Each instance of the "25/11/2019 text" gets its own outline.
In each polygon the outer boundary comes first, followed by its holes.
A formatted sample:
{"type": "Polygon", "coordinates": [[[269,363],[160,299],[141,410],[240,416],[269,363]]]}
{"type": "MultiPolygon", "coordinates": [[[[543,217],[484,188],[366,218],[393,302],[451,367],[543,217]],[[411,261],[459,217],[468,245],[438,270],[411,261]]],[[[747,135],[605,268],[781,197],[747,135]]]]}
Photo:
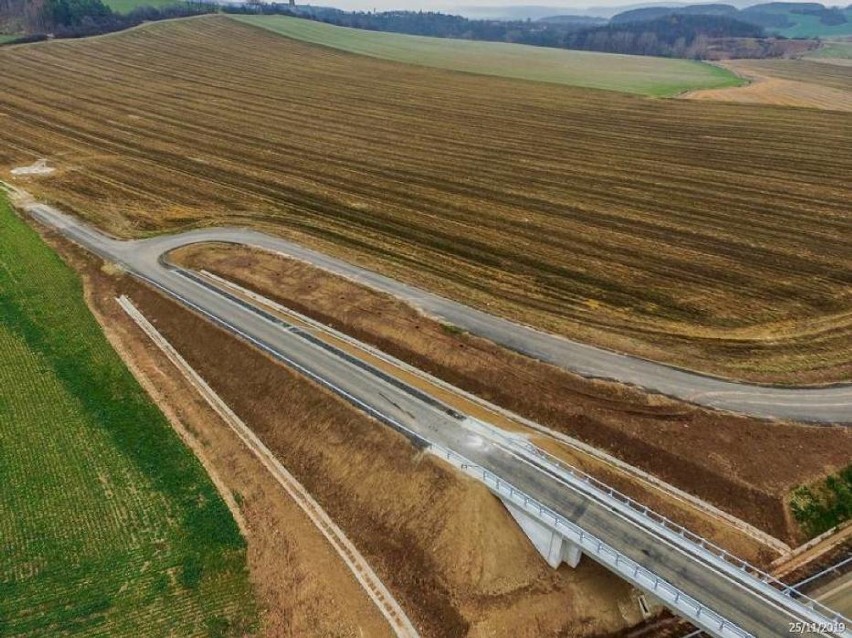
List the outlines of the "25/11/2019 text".
{"type": "Polygon", "coordinates": [[[840,621],[826,622],[807,622],[797,621],[788,623],[788,631],[792,634],[819,633],[843,633],[846,629],[845,623],[840,621]]]}

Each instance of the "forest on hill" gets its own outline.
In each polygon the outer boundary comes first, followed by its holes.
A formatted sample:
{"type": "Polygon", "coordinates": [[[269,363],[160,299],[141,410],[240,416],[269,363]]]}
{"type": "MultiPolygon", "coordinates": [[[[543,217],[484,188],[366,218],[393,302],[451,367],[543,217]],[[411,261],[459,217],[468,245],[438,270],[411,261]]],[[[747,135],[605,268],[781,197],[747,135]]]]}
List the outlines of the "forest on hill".
{"type": "Polygon", "coordinates": [[[182,2],[157,8],[142,6],[124,14],[115,12],[101,0],[0,0],[0,32],[20,36],[12,42],[33,41],[47,38],[49,34],[59,37],[81,37],[125,29],[149,21],[187,16],[218,11],[217,6],[199,2],[182,2]]]}
{"type": "Polygon", "coordinates": [[[722,16],[764,28],[767,32],[785,35],[817,37],[846,29],[852,35],[852,8],[827,7],[819,3],[809,2],[771,2],[751,6],[741,9],[729,4],[701,4],[675,8],[671,7],[648,7],[628,10],[613,16],[609,24],[626,24],[652,21],[672,15],[711,16],[722,16]]]}

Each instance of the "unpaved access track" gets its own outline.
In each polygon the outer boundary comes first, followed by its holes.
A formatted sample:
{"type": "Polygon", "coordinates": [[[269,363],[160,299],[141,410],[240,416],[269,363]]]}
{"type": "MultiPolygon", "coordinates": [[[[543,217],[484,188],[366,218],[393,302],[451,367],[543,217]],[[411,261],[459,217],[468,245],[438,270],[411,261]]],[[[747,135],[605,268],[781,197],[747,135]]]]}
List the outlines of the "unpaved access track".
{"type": "Polygon", "coordinates": [[[503,319],[325,255],[291,242],[255,231],[236,228],[205,229],[135,241],[116,241],[96,232],[80,222],[45,205],[35,204],[28,207],[35,217],[109,259],[124,262],[145,275],[151,275],[147,270],[160,268],[159,261],[163,255],[182,246],[205,242],[223,242],[252,246],[302,260],[320,268],[395,296],[428,314],[508,348],[586,377],[610,379],[704,406],[763,418],[792,420],[815,423],[852,423],[852,385],[844,384],[815,388],[775,387],[735,382],[684,370],[576,342],[503,319]]]}

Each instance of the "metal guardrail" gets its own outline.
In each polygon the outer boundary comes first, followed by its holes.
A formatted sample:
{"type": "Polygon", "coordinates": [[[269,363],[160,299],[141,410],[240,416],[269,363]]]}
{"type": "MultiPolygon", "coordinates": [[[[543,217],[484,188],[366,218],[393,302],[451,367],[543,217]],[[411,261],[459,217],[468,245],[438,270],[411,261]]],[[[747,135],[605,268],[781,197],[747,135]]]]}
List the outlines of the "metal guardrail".
{"type": "MultiPolygon", "coordinates": [[[[296,317],[300,320],[320,330],[394,366],[427,379],[440,387],[451,390],[470,401],[483,402],[489,409],[499,413],[507,414],[511,418],[533,428],[541,428],[538,432],[545,432],[550,436],[556,436],[558,440],[595,457],[609,464],[615,464],[618,469],[630,471],[641,480],[650,482],[656,488],[668,491],[693,506],[711,510],[715,516],[731,516],[725,520],[734,521],[736,526],[745,523],[720,510],[713,505],[662,481],[656,477],[627,464],[621,465],[616,458],[585,443],[539,425],[517,414],[512,413],[499,406],[490,403],[429,373],[372,346],[353,338],[349,335],[331,326],[285,306],[254,291],[206,270],[202,269],[200,273],[205,280],[210,280],[219,285],[213,287],[219,290],[231,289],[246,295],[255,302],[254,307],[268,306],[296,317]]],[[[757,539],[764,544],[773,541],[785,545],[772,537],[761,537],[757,539]]],[[[789,546],[784,546],[782,552],[790,551],[789,546]]],[[[169,267],[176,267],[168,261],[169,267]]]]}
{"type": "MultiPolygon", "coordinates": [[[[848,565],[852,564],[852,555],[842,561],[824,569],[814,575],[799,581],[793,585],[797,589],[814,581],[830,573],[840,572],[848,565]]],[[[696,638],[707,635],[704,630],[699,629],[688,634],[681,638],[696,638]]]]}
{"type": "MultiPolygon", "coordinates": [[[[721,558],[743,571],[766,582],[765,577],[773,578],[747,562],[731,554],[727,551],[620,492],[585,472],[562,462],[552,455],[531,444],[526,444],[525,449],[539,458],[542,463],[569,474],[583,482],[593,489],[600,490],[608,496],[631,508],[635,512],[647,518],[652,522],[663,526],[679,535],[700,548],[712,554],[712,558],[721,558]]],[[[214,286],[187,270],[170,264],[170,270],[204,287],[224,296],[230,300],[278,325],[290,326],[276,317],[233,295],[214,286]]],[[[834,614],[833,620],[845,623],[845,618],[832,610],[814,601],[815,604],[834,614]]],[[[513,446],[519,443],[510,437],[503,437],[513,446]]],[[[417,391],[415,395],[422,399],[422,393],[417,391]]],[[[382,372],[379,376],[386,379],[387,375],[382,372]]]]}
{"type": "MultiPolygon", "coordinates": [[[[505,495],[535,517],[556,529],[564,536],[629,581],[650,592],[692,621],[723,637],[747,638],[752,635],[629,558],[517,489],[510,483],[452,451],[433,444],[391,417],[383,414],[342,389],[320,377],[261,341],[250,336],[162,285],[132,268],[127,269],[136,276],[209,318],[229,331],[243,338],[384,422],[423,445],[482,482],[498,495],[505,495]]],[[[808,607],[829,612],[833,620],[849,624],[844,617],[753,566],[617,491],[587,474],[548,459],[550,455],[530,445],[531,451],[561,471],[569,472],[644,516],[681,535],[694,544],[713,553],[743,571],[759,578],[763,582],[781,588],[781,594],[802,599],[808,607]]]]}
{"type": "MultiPolygon", "coordinates": [[[[851,627],[852,622],[840,613],[799,591],[802,582],[792,585],[785,584],[777,578],[743,560],[724,549],[647,507],[583,471],[563,463],[554,456],[528,443],[525,448],[538,457],[543,463],[577,478],[583,482],[603,492],[608,496],[619,501],[641,515],[675,533],[716,557],[722,559],[742,571],[756,578],[763,583],[771,586],[784,595],[794,599],[829,621],[851,627]]],[[[846,562],[852,561],[850,557],[846,562]]]]}
{"type": "Polygon", "coordinates": [[[276,325],[323,349],[376,376],[415,397],[419,400],[431,406],[444,411],[455,418],[460,419],[464,417],[458,413],[448,409],[446,405],[425,392],[410,386],[389,374],[338,348],[319,339],[302,328],[288,322],[203,279],[192,272],[177,266],[169,265],[169,269],[253,312],[276,325]]]}
{"type": "Polygon", "coordinates": [[[796,583],[792,587],[800,588],[813,582],[823,577],[827,574],[841,571],[848,565],[852,564],[852,556],[851,556],[831,566],[826,568],[815,574],[796,583]]]}

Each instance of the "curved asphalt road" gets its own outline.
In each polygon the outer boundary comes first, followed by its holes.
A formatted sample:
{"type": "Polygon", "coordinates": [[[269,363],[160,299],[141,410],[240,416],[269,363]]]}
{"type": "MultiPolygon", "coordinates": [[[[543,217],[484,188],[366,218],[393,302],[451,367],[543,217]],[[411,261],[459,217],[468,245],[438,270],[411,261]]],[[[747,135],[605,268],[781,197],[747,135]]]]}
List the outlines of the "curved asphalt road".
{"type": "Polygon", "coordinates": [[[852,423],[852,383],[818,388],[777,387],[735,382],[687,371],[651,361],[587,345],[549,334],[497,317],[282,239],[251,230],[238,228],[203,229],[142,240],[124,241],[111,240],[49,206],[34,204],[27,208],[36,217],[49,225],[96,237],[101,252],[111,259],[119,258],[129,263],[140,260],[156,261],[169,251],[192,243],[209,242],[225,242],[257,247],[298,259],[335,274],[343,276],[406,301],[428,314],[506,347],[586,377],[614,380],[701,405],[763,418],[792,420],[815,423],[852,423]]]}

